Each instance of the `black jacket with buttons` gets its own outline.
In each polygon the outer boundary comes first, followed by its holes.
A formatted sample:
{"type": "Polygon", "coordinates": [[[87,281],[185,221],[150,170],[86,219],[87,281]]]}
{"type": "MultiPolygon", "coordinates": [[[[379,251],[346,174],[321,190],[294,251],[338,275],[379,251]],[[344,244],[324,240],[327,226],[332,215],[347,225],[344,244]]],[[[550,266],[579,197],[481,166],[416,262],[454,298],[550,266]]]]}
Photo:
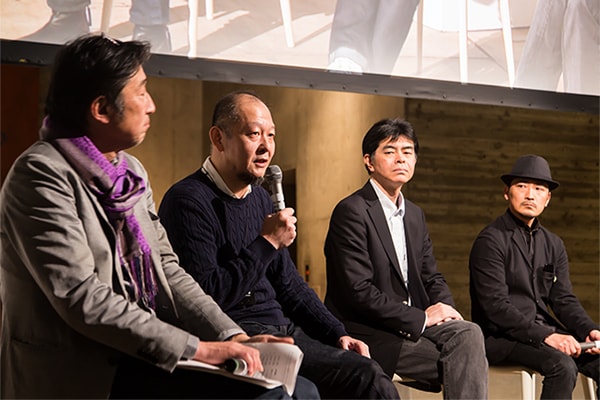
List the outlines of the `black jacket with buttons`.
{"type": "Polygon", "coordinates": [[[472,305],[472,320],[480,325],[486,339],[486,349],[488,358],[493,364],[502,361],[510,352],[517,341],[534,346],[540,346],[548,335],[556,331],[571,334],[580,341],[584,340],[591,330],[598,329],[598,325],[590,318],[573,292],[569,276],[569,264],[564,244],[560,238],[540,225],[533,232],[533,259],[531,259],[526,239],[520,222],[508,211],[480,232],[473,245],[469,259],[470,279],[470,289],[472,305]]]}

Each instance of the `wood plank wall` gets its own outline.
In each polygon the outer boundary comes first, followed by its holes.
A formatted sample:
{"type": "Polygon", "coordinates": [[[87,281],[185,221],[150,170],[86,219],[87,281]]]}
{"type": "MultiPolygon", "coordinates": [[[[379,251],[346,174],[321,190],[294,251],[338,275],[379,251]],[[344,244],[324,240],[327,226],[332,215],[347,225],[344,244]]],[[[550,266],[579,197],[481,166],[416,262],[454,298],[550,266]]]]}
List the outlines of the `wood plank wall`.
{"type": "Polygon", "coordinates": [[[425,210],[435,253],[440,269],[446,277],[459,307],[465,316],[470,315],[470,302],[468,290],[468,255],[473,241],[482,228],[506,210],[507,203],[502,196],[504,186],[499,176],[510,171],[516,158],[521,155],[533,153],[546,157],[551,167],[553,178],[562,184],[553,192],[550,204],[540,218],[542,224],[560,236],[564,240],[570,260],[571,277],[575,292],[592,318],[598,322],[599,286],[599,128],[597,115],[534,110],[432,101],[406,100],[406,117],[415,126],[421,146],[415,177],[405,188],[406,195],[425,210]]]}
{"type": "Polygon", "coordinates": [[[2,83],[0,87],[0,128],[0,148],[1,152],[0,161],[0,185],[6,175],[15,158],[38,138],[39,122],[38,116],[41,98],[40,93],[39,68],[2,64],[0,75],[2,83]],[[22,90],[25,86],[28,90],[22,90]]]}

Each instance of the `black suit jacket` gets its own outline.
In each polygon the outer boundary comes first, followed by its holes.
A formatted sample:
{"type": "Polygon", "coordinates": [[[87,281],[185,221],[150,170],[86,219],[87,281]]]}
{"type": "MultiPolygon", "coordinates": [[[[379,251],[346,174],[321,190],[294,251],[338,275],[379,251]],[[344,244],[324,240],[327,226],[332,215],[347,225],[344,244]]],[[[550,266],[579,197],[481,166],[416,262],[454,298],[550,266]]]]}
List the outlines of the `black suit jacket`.
{"type": "Polygon", "coordinates": [[[598,325],[593,322],[573,293],[569,275],[568,257],[562,239],[541,226],[535,234],[534,261],[530,260],[527,243],[516,221],[508,211],[481,231],[473,245],[469,261],[472,310],[472,320],[480,325],[486,339],[486,352],[491,363],[498,363],[506,357],[517,341],[539,347],[545,338],[556,330],[569,333],[582,342],[592,329],[598,329],[598,325]],[[536,314],[542,315],[547,323],[543,324],[536,321],[536,314]]]}
{"type": "Polygon", "coordinates": [[[364,187],[340,202],[333,211],[325,245],[325,252],[327,264],[327,291],[325,303],[344,324],[349,334],[364,341],[369,345],[372,357],[379,362],[387,373],[392,375],[400,353],[402,341],[406,339],[416,341],[421,335],[425,320],[424,310],[430,305],[440,302],[455,306],[450,291],[442,275],[438,272],[423,211],[407,199],[404,219],[407,247],[409,278],[408,291],[402,279],[399,265],[383,210],[372,184],[368,182],[364,187]],[[409,294],[413,305],[408,305],[409,294]]]}

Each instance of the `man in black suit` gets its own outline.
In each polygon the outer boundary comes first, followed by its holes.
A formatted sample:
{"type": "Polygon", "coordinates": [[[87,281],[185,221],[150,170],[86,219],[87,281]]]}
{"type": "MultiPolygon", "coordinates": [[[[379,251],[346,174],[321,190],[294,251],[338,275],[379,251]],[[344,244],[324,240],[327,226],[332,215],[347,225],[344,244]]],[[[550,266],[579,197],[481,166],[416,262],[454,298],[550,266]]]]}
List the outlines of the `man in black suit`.
{"type": "Polygon", "coordinates": [[[567,254],[562,240],[541,225],[538,218],[550,202],[551,192],[560,185],[553,180],[546,159],[535,155],[526,155],[518,159],[510,173],[500,177],[505,184],[504,197],[508,202],[508,210],[501,216],[482,230],[473,244],[469,263],[473,321],[480,325],[484,334],[487,354],[490,364],[515,363],[532,369],[544,376],[541,398],[571,399],[578,371],[593,378],[597,384],[600,368],[599,357],[600,349],[591,349],[583,353],[579,341],[600,341],[600,329],[587,314],[573,292],[569,276],[567,254]]]}
{"type": "Polygon", "coordinates": [[[364,137],[362,145],[363,159],[370,178],[363,188],[341,201],[333,211],[325,246],[327,265],[327,292],[325,303],[339,319],[343,321],[348,332],[369,344],[372,357],[379,362],[387,373],[411,378],[424,385],[432,387],[443,385],[444,399],[487,399],[488,372],[482,333],[477,325],[464,320],[454,306],[452,295],[442,275],[438,272],[423,212],[419,207],[404,198],[401,192],[401,187],[412,178],[419,148],[417,137],[409,123],[399,119],[385,119],[374,124],[364,137]]]}

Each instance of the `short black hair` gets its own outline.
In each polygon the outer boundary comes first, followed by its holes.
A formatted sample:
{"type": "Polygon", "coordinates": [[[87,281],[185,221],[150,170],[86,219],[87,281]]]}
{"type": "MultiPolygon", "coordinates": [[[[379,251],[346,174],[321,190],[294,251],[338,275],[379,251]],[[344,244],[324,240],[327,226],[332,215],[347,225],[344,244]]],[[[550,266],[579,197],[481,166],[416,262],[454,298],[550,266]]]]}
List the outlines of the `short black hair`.
{"type": "Polygon", "coordinates": [[[99,96],[106,96],[108,104],[114,105],[120,110],[119,101],[121,92],[129,80],[136,74],[138,70],[151,56],[150,43],[135,41],[122,42],[101,34],[102,35],[85,35],[70,42],[60,49],[55,59],[50,83],[45,105],[45,112],[52,123],[68,134],[76,135],[86,133],[86,121],[87,111],[92,101],[99,96]]]}
{"type": "Polygon", "coordinates": [[[419,143],[415,131],[410,123],[400,118],[387,118],[377,122],[368,130],[363,139],[362,144],[362,150],[363,156],[367,154],[372,157],[379,146],[381,142],[389,140],[396,141],[400,136],[404,136],[412,141],[414,146],[415,155],[418,155],[419,149],[419,143]]]}

